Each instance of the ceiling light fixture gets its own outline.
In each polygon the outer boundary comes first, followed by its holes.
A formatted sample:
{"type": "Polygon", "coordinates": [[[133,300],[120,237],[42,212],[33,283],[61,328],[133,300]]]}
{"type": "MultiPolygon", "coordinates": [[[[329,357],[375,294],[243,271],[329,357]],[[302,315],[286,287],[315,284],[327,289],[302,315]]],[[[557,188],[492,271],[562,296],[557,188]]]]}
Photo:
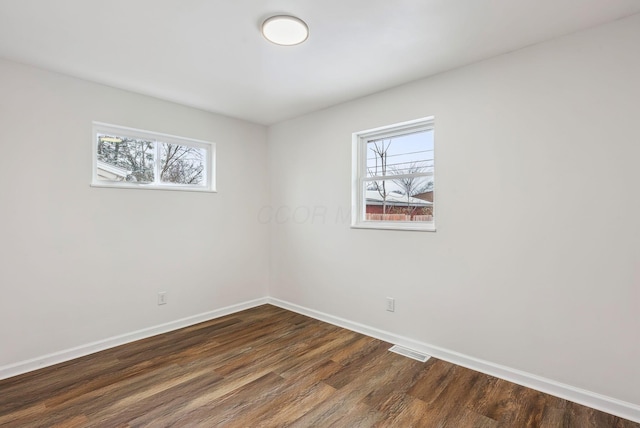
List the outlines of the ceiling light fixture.
{"type": "Polygon", "coordinates": [[[275,44],[287,46],[296,45],[305,41],[309,35],[309,30],[307,24],[300,19],[292,16],[282,15],[278,15],[269,18],[264,21],[262,25],[262,34],[266,39],[275,44]]]}

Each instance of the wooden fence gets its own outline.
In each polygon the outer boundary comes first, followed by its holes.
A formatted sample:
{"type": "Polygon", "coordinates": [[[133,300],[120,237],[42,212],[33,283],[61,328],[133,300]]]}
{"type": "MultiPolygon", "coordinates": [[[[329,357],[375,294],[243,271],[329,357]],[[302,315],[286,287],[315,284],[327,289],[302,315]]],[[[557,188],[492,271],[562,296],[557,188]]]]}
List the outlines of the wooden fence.
{"type": "Polygon", "coordinates": [[[421,222],[433,221],[433,215],[416,215],[414,216],[413,217],[413,221],[423,221],[421,222]]]}
{"type": "Polygon", "coordinates": [[[433,215],[415,215],[413,216],[405,214],[384,214],[366,213],[366,220],[371,221],[421,221],[419,222],[433,221],[433,215]]]}

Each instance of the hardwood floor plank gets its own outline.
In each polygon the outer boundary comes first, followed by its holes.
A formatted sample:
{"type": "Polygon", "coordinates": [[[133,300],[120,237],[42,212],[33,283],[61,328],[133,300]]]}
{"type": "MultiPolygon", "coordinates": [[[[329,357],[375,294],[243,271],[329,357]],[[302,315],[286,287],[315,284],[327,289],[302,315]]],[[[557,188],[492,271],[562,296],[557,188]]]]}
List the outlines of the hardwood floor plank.
{"type": "Polygon", "coordinates": [[[238,416],[233,422],[239,426],[249,426],[278,427],[290,425],[313,408],[317,403],[325,400],[332,396],[335,391],[332,387],[320,382],[316,382],[309,386],[302,388],[294,384],[289,384],[286,389],[279,391],[277,397],[271,401],[263,402],[258,405],[252,404],[252,409],[244,414],[238,416]]]}
{"type": "Polygon", "coordinates": [[[431,412],[432,408],[423,401],[403,393],[396,393],[389,396],[385,402],[380,406],[383,410],[385,418],[377,423],[374,427],[414,427],[418,428],[425,427],[434,422],[431,412]]]}
{"type": "Polygon", "coordinates": [[[36,420],[41,418],[43,414],[45,414],[47,410],[42,402],[36,404],[32,404],[9,412],[7,408],[0,407],[0,426],[5,427],[15,427],[20,426],[22,420],[36,420]]]}
{"type": "Polygon", "coordinates": [[[86,416],[76,416],[65,420],[57,424],[51,426],[51,428],[74,428],[85,427],[90,422],[86,416]]]}
{"type": "Polygon", "coordinates": [[[371,407],[381,411],[386,411],[384,406],[390,396],[397,394],[403,394],[414,385],[417,380],[424,365],[424,363],[391,353],[384,355],[391,361],[390,364],[391,369],[388,373],[388,379],[381,383],[363,398],[363,402],[371,407]]]}
{"type": "Polygon", "coordinates": [[[478,413],[495,420],[500,421],[515,410],[517,405],[515,398],[512,393],[518,385],[499,379],[487,386],[487,390],[480,400],[469,405],[472,410],[478,413]]]}
{"type": "Polygon", "coordinates": [[[285,358],[277,370],[284,377],[289,377],[308,370],[310,366],[317,362],[325,363],[331,361],[336,368],[342,369],[344,367],[332,360],[327,359],[326,355],[332,355],[335,351],[340,349],[341,347],[357,338],[355,333],[343,334],[339,331],[330,331],[322,336],[317,336],[315,340],[311,342],[304,342],[305,348],[298,353],[295,358],[285,358]]]}
{"type": "Polygon", "coordinates": [[[265,375],[245,384],[242,388],[237,388],[231,391],[217,400],[195,407],[188,407],[189,411],[185,413],[178,413],[173,415],[168,418],[168,422],[186,420],[199,423],[203,426],[228,426],[235,423],[235,418],[239,417],[248,412],[255,403],[258,404],[264,401],[275,399],[277,388],[284,382],[283,378],[272,372],[265,373],[265,375]]]}
{"type": "Polygon", "coordinates": [[[390,344],[273,306],[264,305],[255,308],[121,346],[54,366],[0,381],[0,426],[5,427],[239,427],[415,427],[494,428],[499,427],[640,428],[638,424],[433,358],[423,363],[389,352],[390,344]]]}
{"type": "Polygon", "coordinates": [[[419,399],[427,404],[431,404],[441,394],[453,377],[449,375],[455,366],[433,358],[427,361],[416,382],[413,387],[409,389],[408,393],[414,397],[419,399]]]}
{"type": "Polygon", "coordinates": [[[543,411],[542,419],[540,424],[540,428],[565,428],[569,427],[568,423],[565,419],[565,409],[554,408],[552,407],[548,407],[543,411]]]}

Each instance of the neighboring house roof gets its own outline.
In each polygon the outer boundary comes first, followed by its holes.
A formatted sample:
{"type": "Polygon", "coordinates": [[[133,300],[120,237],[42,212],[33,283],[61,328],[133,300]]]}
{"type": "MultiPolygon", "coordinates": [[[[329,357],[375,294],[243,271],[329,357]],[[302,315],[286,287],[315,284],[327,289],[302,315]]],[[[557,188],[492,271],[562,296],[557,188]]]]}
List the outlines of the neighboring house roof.
{"type": "MultiPolygon", "coordinates": [[[[388,193],[386,199],[386,204],[392,204],[395,206],[407,206],[407,202],[409,202],[409,206],[420,207],[429,207],[434,206],[432,202],[412,197],[407,198],[405,195],[394,193],[388,193]]],[[[383,199],[379,192],[375,190],[366,190],[366,205],[383,205],[383,199]]]]}
{"type": "Polygon", "coordinates": [[[433,191],[431,190],[432,191],[428,191],[413,195],[413,197],[424,200],[428,201],[433,202],[433,191]]]}
{"type": "Polygon", "coordinates": [[[116,181],[125,180],[127,176],[132,172],[123,168],[106,163],[107,162],[97,161],[97,175],[99,179],[103,179],[107,180],[116,181]]]}

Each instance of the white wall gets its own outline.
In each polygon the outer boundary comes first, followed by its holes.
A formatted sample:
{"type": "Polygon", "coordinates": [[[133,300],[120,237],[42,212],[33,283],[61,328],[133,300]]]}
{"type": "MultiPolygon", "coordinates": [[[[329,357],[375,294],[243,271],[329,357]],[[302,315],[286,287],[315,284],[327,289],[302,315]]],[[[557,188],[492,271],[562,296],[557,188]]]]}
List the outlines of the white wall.
{"type": "Polygon", "coordinates": [[[268,277],[268,227],[256,221],[258,210],[268,202],[266,163],[266,131],[264,127],[5,61],[0,61],[0,367],[15,363],[265,296],[268,277]],[[217,193],[90,188],[92,120],[210,141],[217,143],[217,193]],[[168,291],[168,305],[156,305],[156,292],[168,291]]]}
{"type": "Polygon", "coordinates": [[[261,218],[272,225],[270,295],[288,302],[475,357],[640,405],[640,306],[640,200],[639,196],[640,120],[640,15],[628,19],[552,41],[272,126],[268,134],[272,215],[261,218]],[[352,132],[431,115],[436,116],[436,233],[360,230],[349,228],[352,132]],[[396,297],[396,313],[385,312],[385,296],[396,297]]]}

